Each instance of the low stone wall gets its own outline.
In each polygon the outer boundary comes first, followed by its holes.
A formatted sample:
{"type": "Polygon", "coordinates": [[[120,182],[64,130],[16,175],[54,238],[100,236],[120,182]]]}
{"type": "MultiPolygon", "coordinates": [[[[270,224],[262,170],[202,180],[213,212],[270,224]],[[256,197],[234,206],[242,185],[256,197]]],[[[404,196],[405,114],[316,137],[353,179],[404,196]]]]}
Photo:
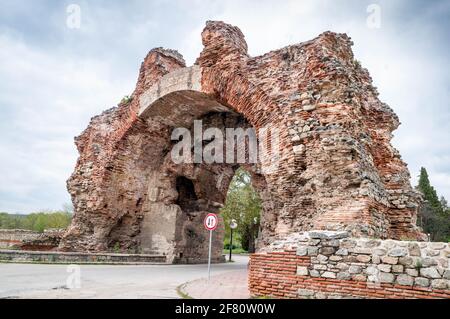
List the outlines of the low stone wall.
{"type": "Polygon", "coordinates": [[[29,230],[15,229],[0,229],[0,249],[16,249],[38,251],[46,251],[54,249],[58,246],[61,239],[65,230],[63,229],[56,229],[46,230],[42,233],[29,230]]]}
{"type": "Polygon", "coordinates": [[[29,230],[11,229],[0,229],[0,249],[3,249],[16,247],[20,247],[24,241],[35,240],[39,237],[40,233],[29,230]]]}
{"type": "Polygon", "coordinates": [[[274,243],[260,253],[251,255],[249,273],[249,286],[252,296],[272,296],[280,298],[388,298],[450,298],[450,248],[448,243],[416,242],[355,238],[349,238],[347,232],[312,231],[293,235],[287,239],[274,243]]]}
{"type": "MultiPolygon", "coordinates": [[[[172,262],[174,264],[207,264],[208,262],[208,258],[191,258],[187,257],[183,258],[175,257],[172,262]]],[[[216,257],[212,256],[211,259],[211,263],[226,263],[226,259],[225,255],[220,255],[222,256],[216,257]]]]}
{"type": "Polygon", "coordinates": [[[132,254],[95,253],[58,252],[45,252],[27,251],[5,250],[0,250],[0,262],[21,263],[40,263],[63,264],[93,264],[97,263],[102,264],[145,264],[166,263],[166,256],[160,255],[132,254]]]}

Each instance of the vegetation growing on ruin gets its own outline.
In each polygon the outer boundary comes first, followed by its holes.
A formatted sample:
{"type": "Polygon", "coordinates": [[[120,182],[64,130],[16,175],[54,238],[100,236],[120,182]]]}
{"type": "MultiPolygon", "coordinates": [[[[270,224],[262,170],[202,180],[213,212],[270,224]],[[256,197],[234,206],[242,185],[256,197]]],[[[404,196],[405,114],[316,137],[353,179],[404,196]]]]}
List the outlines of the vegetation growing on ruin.
{"type": "Polygon", "coordinates": [[[133,98],[127,95],[128,96],[123,97],[121,101],[121,104],[128,104],[132,102],[133,98]]]}

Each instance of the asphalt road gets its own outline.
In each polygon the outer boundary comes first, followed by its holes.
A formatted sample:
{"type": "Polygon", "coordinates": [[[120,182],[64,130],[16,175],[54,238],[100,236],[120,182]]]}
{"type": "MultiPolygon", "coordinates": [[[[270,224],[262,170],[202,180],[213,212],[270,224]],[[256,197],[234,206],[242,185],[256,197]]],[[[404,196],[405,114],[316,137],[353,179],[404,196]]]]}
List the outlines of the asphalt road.
{"type": "MultiPolygon", "coordinates": [[[[181,284],[207,276],[207,265],[138,265],[134,266],[112,265],[81,265],[79,269],[79,288],[77,288],[76,272],[69,272],[68,265],[14,264],[0,263],[0,298],[179,298],[176,289],[181,284]],[[67,282],[72,283],[73,288],[67,289],[67,282]]],[[[247,269],[248,256],[234,256],[235,263],[212,264],[211,275],[217,275],[231,271],[247,269]]]]}

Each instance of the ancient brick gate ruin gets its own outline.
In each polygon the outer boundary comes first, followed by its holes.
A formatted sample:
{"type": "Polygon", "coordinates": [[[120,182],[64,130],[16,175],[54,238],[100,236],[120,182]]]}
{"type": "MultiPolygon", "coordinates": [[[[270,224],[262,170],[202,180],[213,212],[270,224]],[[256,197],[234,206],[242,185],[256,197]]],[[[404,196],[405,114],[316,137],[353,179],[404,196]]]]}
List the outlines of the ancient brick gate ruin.
{"type": "MultiPolygon", "coordinates": [[[[420,239],[424,236],[416,226],[416,214],[419,198],[410,185],[408,168],[389,141],[400,122],[392,109],[380,101],[368,73],[354,58],[351,48],[352,43],[346,35],[326,32],[311,41],[294,45],[256,57],[249,57],[243,34],[239,29],[221,22],[208,22],[202,34],[204,48],[194,66],[186,67],[183,59],[175,50],[152,49],[142,64],[135,92],[116,107],[94,117],[88,127],[76,140],[80,156],[68,186],[76,212],[72,223],[60,244],[60,250],[91,251],[106,251],[114,248],[166,255],[169,262],[202,262],[207,254],[207,234],[201,223],[207,212],[218,212],[224,202],[230,181],[238,167],[243,165],[251,172],[254,186],[261,196],[263,203],[259,249],[297,232],[311,230],[346,230],[353,236],[402,239],[420,239]],[[194,131],[194,120],[203,120],[204,128],[254,128],[257,132],[265,128],[275,128],[279,133],[276,169],[265,171],[263,162],[274,158],[260,158],[256,164],[231,163],[174,163],[170,157],[174,144],[171,138],[174,128],[183,127],[194,131]]],[[[217,261],[222,256],[223,226],[214,235],[213,255],[217,261]]]]}

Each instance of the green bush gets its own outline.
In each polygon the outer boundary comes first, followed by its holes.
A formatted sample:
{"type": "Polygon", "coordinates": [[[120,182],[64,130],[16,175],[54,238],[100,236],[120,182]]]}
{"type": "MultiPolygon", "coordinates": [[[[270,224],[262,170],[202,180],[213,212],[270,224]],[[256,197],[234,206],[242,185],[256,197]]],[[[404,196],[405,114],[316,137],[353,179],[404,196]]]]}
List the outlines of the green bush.
{"type": "Polygon", "coordinates": [[[0,213],[0,229],[22,229],[31,230],[35,231],[42,232],[46,229],[60,229],[68,227],[70,223],[72,218],[72,214],[67,211],[50,211],[48,212],[44,212],[32,213],[28,215],[0,213]]]}
{"type": "Polygon", "coordinates": [[[121,101],[121,104],[127,104],[132,102],[133,98],[134,97],[131,97],[127,95],[128,96],[123,97],[121,101]]]}

